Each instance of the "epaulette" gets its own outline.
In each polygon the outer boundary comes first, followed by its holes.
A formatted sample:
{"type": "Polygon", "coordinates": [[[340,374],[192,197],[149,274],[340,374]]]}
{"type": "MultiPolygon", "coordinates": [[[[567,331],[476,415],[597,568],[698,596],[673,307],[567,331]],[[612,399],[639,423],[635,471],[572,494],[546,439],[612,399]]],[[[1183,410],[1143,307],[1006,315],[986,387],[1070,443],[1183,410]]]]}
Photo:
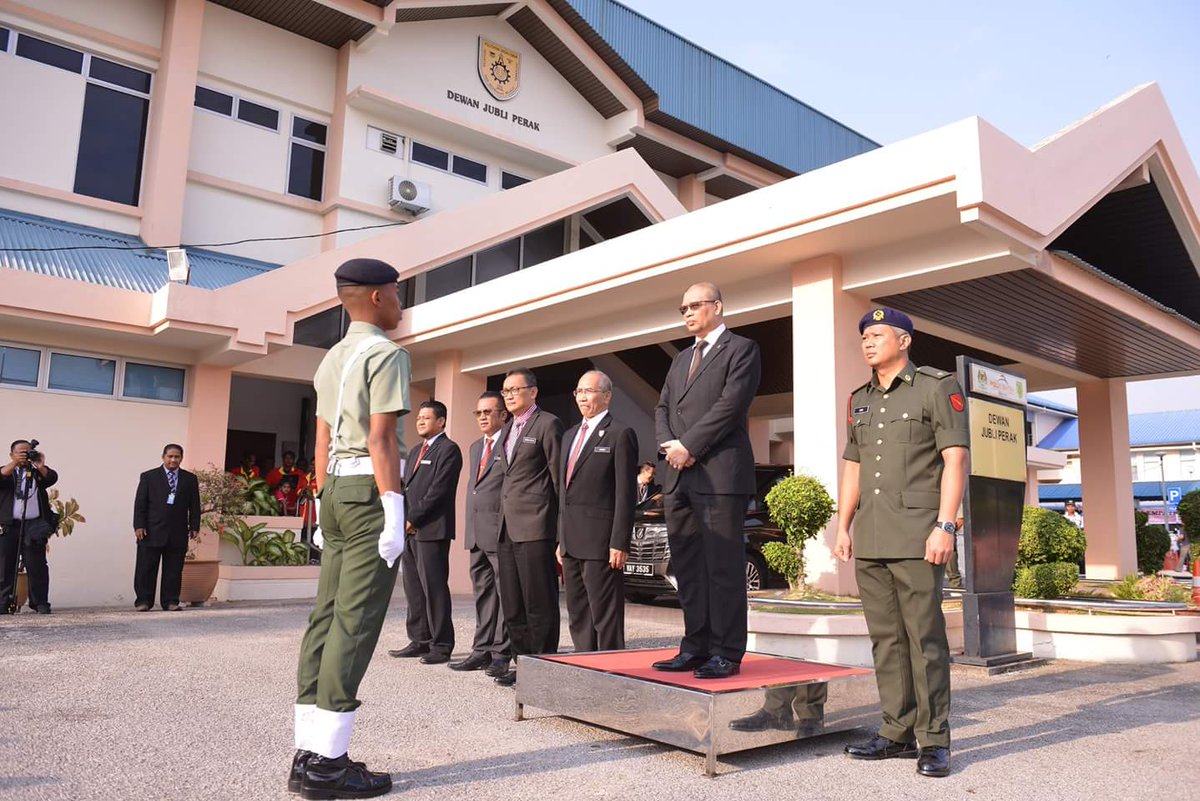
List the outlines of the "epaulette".
{"type": "Polygon", "coordinates": [[[855,388],[850,392],[852,398],[856,394],[860,391],[867,389],[871,384],[871,380],[869,380],[861,385],[855,388]]]}
{"type": "Polygon", "coordinates": [[[933,377],[939,380],[949,377],[954,377],[952,373],[936,368],[928,366],[919,366],[916,371],[918,373],[933,377]]]}

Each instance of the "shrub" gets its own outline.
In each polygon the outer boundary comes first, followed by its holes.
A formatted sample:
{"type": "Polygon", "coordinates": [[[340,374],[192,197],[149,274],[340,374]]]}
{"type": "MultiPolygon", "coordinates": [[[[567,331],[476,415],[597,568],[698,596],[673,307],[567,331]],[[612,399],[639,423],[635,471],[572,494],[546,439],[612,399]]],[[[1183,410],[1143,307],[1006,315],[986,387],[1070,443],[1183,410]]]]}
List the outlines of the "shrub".
{"type": "Polygon", "coordinates": [[[1017,568],[1014,584],[1014,592],[1017,597],[1032,599],[1050,599],[1058,597],[1070,591],[1079,580],[1079,570],[1077,564],[1060,562],[1029,565],[1017,568]]]}
{"type": "Polygon", "coordinates": [[[265,531],[267,523],[258,523],[252,526],[241,519],[236,519],[233,525],[220,531],[222,539],[235,545],[238,549],[244,565],[251,566],[303,565],[307,563],[309,551],[307,545],[296,541],[295,533],[289,530],[283,532],[265,531]]]}
{"type": "Polygon", "coordinates": [[[834,501],[822,483],[811,475],[793,475],[782,480],[769,491],[765,498],[770,517],[786,536],[786,543],[770,543],[763,546],[763,554],[769,566],[788,580],[790,588],[794,591],[802,589],[806,583],[804,556],[804,544],[819,535],[828,523],[834,512],[834,501]]]}
{"type": "Polygon", "coordinates": [[[1135,511],[1135,534],[1138,568],[1141,573],[1148,576],[1152,576],[1162,569],[1165,557],[1170,548],[1170,536],[1162,526],[1155,526],[1147,525],[1148,516],[1145,512],[1135,511]]]}
{"type": "Polygon", "coordinates": [[[1018,550],[1017,567],[1042,564],[1065,563],[1077,563],[1082,561],[1086,548],[1086,538],[1084,532],[1058,513],[1038,507],[1025,506],[1023,516],[1018,550]]]}
{"type": "Polygon", "coordinates": [[[1190,600],[1191,594],[1189,590],[1168,578],[1153,575],[1140,577],[1135,575],[1125,577],[1113,590],[1114,597],[1124,600],[1164,601],[1178,603],[1185,603],[1190,600]]]}
{"type": "Polygon", "coordinates": [[[1179,502],[1177,511],[1188,538],[1193,543],[1200,542],[1200,489],[1187,493],[1179,502]]]}

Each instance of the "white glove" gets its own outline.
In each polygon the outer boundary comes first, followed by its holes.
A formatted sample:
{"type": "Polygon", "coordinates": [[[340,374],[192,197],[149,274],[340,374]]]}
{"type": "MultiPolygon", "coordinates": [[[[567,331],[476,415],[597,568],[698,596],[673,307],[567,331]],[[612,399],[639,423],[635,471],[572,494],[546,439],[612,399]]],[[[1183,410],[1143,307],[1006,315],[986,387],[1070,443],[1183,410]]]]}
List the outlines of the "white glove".
{"type": "Polygon", "coordinates": [[[311,536],[312,544],[319,550],[323,550],[324,540],[320,527],[320,507],[321,501],[318,499],[314,499],[315,509],[315,525],[311,536]]]}
{"type": "Polygon", "coordinates": [[[381,500],[384,513],[384,526],[379,539],[378,553],[390,569],[395,562],[403,553],[405,546],[405,527],[404,496],[399,493],[389,491],[383,495],[381,500]]]}

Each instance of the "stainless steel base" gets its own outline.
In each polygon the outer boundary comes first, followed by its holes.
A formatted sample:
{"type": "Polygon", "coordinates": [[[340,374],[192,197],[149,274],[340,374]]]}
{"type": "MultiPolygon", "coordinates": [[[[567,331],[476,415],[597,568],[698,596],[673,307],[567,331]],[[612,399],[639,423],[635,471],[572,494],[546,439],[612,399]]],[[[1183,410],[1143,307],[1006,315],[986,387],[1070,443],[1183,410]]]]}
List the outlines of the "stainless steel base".
{"type": "MultiPolygon", "coordinates": [[[[705,755],[705,774],[716,776],[718,756],[870,725],[878,723],[879,701],[874,674],[869,671],[827,681],[802,681],[730,691],[692,689],[631,676],[574,665],[540,657],[519,657],[518,681],[515,687],[515,720],[523,720],[526,706],[705,755]],[[731,723],[764,709],[774,712],[782,727],[747,732],[731,727],[731,723]]],[[[787,659],[802,665],[806,660],[787,659]]]]}

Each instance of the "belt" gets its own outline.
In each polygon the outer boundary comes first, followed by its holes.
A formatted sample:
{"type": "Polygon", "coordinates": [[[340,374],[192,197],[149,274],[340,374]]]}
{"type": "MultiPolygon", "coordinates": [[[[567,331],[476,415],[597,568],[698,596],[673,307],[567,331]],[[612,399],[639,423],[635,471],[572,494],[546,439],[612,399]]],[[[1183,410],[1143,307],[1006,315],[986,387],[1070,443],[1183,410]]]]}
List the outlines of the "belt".
{"type": "Polygon", "coordinates": [[[336,476],[350,476],[373,475],[374,472],[370,456],[363,457],[353,457],[345,459],[339,459],[334,462],[332,473],[336,476]]]}

